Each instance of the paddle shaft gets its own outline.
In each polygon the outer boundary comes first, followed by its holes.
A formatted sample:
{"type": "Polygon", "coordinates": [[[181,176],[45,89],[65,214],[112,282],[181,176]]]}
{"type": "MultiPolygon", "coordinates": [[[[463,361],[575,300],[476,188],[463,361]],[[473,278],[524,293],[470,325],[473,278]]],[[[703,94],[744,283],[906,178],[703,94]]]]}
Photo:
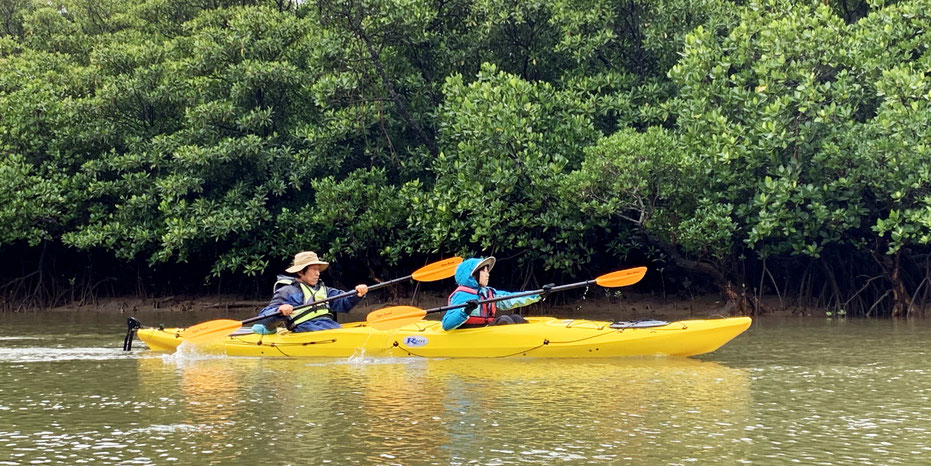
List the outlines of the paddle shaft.
{"type": "MultiPolygon", "coordinates": [[[[354,289],[343,293],[317,301],[294,307],[293,311],[298,311],[306,308],[317,307],[323,304],[357,294],[357,293],[354,289]]],[[[368,286],[368,290],[371,291],[410,279],[412,275],[407,276],[368,286]]],[[[241,321],[243,325],[269,318],[279,317],[283,314],[279,311],[268,315],[252,317],[241,321]]]]}
{"type": "MultiPolygon", "coordinates": [[[[542,289],[526,291],[477,301],[478,305],[506,300],[539,294],[546,292],[547,294],[596,284],[597,280],[586,281],[550,287],[548,290],[542,289]]],[[[429,313],[442,312],[450,310],[469,306],[469,303],[462,303],[460,304],[450,305],[426,310],[425,313],[429,313]]]]}
{"type": "Polygon", "coordinates": [[[394,306],[370,312],[366,317],[366,324],[378,330],[389,330],[399,328],[418,321],[429,313],[446,311],[459,308],[468,308],[472,306],[528,296],[538,294],[546,295],[550,293],[596,284],[606,288],[613,288],[631,285],[641,280],[647,271],[647,267],[636,267],[631,269],[621,270],[600,276],[592,280],[557,286],[546,285],[541,289],[515,293],[483,300],[470,300],[463,303],[426,310],[411,306],[394,306]]]}
{"type": "MultiPolygon", "coordinates": [[[[194,344],[204,342],[230,334],[248,323],[280,317],[284,315],[277,310],[267,315],[262,315],[241,321],[226,319],[219,319],[198,324],[184,329],[181,335],[185,340],[194,344]]],[[[417,281],[435,281],[452,276],[456,267],[462,262],[462,258],[454,257],[427,265],[415,271],[410,275],[367,287],[372,290],[412,278],[417,281]]],[[[347,292],[298,306],[294,309],[318,308],[331,301],[352,296],[356,291],[352,290],[347,292]]]]}

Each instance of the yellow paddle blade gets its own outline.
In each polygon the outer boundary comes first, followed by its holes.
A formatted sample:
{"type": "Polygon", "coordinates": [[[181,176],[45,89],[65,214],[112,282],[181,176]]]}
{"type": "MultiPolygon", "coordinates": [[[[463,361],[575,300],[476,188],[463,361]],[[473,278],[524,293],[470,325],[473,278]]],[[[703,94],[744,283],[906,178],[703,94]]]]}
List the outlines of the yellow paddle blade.
{"type": "Polygon", "coordinates": [[[227,336],[240,328],[242,325],[240,321],[225,319],[220,319],[202,323],[186,328],[181,335],[184,340],[193,344],[202,343],[227,336]]]}
{"type": "Polygon", "coordinates": [[[595,280],[598,285],[604,287],[620,287],[634,284],[640,281],[644,276],[647,270],[647,267],[637,267],[635,268],[627,269],[614,272],[597,277],[595,280]]]}
{"type": "Polygon", "coordinates": [[[422,319],[426,314],[426,310],[411,306],[393,306],[371,312],[366,317],[367,325],[379,330],[387,330],[399,328],[418,321],[422,319]]]}
{"type": "Polygon", "coordinates": [[[460,257],[454,257],[447,259],[429,264],[413,272],[412,277],[414,280],[424,282],[436,281],[454,276],[457,267],[464,259],[460,257]]]}

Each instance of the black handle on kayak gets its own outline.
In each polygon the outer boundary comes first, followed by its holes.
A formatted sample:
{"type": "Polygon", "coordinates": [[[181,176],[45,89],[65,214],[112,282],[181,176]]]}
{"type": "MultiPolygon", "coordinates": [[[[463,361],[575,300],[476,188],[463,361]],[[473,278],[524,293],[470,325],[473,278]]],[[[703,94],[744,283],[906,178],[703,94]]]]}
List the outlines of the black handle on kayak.
{"type": "Polygon", "coordinates": [[[138,320],[133,317],[129,317],[127,321],[128,328],[126,336],[124,338],[123,351],[132,351],[132,343],[137,330],[141,328],[141,324],[138,320]]]}

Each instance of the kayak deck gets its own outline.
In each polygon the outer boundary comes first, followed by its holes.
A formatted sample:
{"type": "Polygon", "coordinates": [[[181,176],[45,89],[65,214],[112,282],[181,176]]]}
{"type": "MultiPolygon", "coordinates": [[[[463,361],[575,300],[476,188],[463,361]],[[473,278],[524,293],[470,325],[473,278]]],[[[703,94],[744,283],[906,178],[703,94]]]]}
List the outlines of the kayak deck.
{"type": "MultiPolygon", "coordinates": [[[[293,333],[283,330],[271,335],[235,334],[196,346],[201,351],[235,356],[272,357],[331,357],[344,358],[361,355],[367,357],[417,357],[438,358],[461,357],[486,358],[525,357],[569,358],[576,357],[667,356],[693,356],[714,351],[746,330],[752,324],[749,317],[676,321],[657,326],[642,328],[632,327],[612,328],[612,322],[546,317],[527,317],[528,323],[443,331],[437,321],[421,321],[393,330],[378,330],[361,323],[345,324],[343,328],[315,332],[293,333]]],[[[181,338],[182,329],[141,328],[136,334],[152,351],[173,352],[185,341],[181,338]]]]}

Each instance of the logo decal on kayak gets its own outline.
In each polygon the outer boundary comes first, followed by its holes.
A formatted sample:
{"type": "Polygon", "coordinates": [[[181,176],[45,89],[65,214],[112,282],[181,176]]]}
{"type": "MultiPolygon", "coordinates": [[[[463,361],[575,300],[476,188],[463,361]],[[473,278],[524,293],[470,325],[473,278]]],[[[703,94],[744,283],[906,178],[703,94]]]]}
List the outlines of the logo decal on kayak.
{"type": "Polygon", "coordinates": [[[422,347],[428,344],[428,338],[421,336],[408,336],[403,339],[403,344],[408,347],[422,347]]]}

